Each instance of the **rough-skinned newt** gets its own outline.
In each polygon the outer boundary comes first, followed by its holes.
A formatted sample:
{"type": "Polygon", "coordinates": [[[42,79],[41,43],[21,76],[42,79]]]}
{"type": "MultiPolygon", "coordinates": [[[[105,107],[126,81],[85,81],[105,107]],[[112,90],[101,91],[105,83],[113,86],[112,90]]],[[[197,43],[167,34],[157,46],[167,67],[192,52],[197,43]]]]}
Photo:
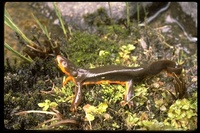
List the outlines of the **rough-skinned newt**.
{"type": "Polygon", "coordinates": [[[180,74],[182,70],[182,66],[178,65],[177,66],[175,62],[168,60],[164,60],[156,61],[148,65],[143,66],[139,67],[130,67],[114,65],[105,66],[89,69],[82,69],[77,67],[71,62],[67,59],[61,56],[62,55],[57,55],[57,59],[58,65],[62,71],[63,72],[67,75],[69,76],[67,78],[63,83],[64,86],[69,80],[72,80],[76,86],[75,87],[75,96],[72,102],[71,109],[69,110],[74,111],[78,108],[76,107],[81,103],[82,95],[81,90],[83,85],[91,84],[112,83],[124,85],[126,85],[126,89],[124,99],[125,102],[128,102],[132,96],[133,87],[133,83],[134,84],[141,81],[146,77],[157,74],[164,70],[169,74],[172,74],[173,72],[178,75],[180,74]]]}

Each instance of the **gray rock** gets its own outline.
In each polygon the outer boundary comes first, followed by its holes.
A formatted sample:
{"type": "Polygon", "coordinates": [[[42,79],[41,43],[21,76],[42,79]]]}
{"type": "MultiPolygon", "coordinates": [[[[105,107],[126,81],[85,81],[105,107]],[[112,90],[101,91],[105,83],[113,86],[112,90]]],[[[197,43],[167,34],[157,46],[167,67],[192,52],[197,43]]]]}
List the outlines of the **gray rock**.
{"type": "MultiPolygon", "coordinates": [[[[66,22],[70,25],[72,29],[82,30],[86,30],[90,32],[95,32],[95,25],[92,19],[95,19],[95,16],[89,18],[92,20],[87,20],[83,17],[87,15],[87,14],[91,14],[97,12],[97,10],[101,7],[105,9],[108,18],[112,18],[112,20],[116,23],[122,22],[122,21],[126,20],[126,3],[124,2],[57,2],[58,6],[61,11],[62,15],[66,22]],[[90,24],[92,23],[93,25],[90,24]]],[[[197,3],[193,2],[171,2],[171,3],[170,7],[166,10],[171,10],[172,14],[172,17],[176,18],[180,18],[176,20],[180,22],[188,33],[194,36],[196,36],[197,32],[195,29],[197,28],[197,3]],[[190,22],[190,19],[192,18],[195,22],[190,22]],[[188,15],[192,17],[191,18],[190,18],[188,15]],[[180,7],[177,6],[180,5],[180,7]]],[[[148,14],[147,17],[151,18],[155,18],[160,16],[161,15],[155,15],[157,13],[158,14],[159,10],[160,10],[164,9],[167,4],[166,2],[129,2],[130,16],[131,20],[136,19],[137,19],[137,5],[139,5],[140,9],[140,19],[141,23],[143,21],[145,16],[143,8],[145,7],[148,14]],[[156,17],[152,17],[154,14],[156,17]]],[[[49,2],[44,3],[53,10],[53,3],[49,2]]],[[[53,21],[58,24],[58,20],[53,21]]]]}
{"type": "Polygon", "coordinates": [[[178,2],[178,3],[181,7],[184,13],[186,13],[186,14],[191,16],[192,17],[194,22],[195,22],[195,26],[197,27],[197,2],[178,2]]]}
{"type": "MultiPolygon", "coordinates": [[[[89,25],[85,22],[83,16],[87,14],[91,14],[98,10],[97,9],[101,8],[101,7],[105,9],[108,16],[113,19],[115,23],[116,23],[121,20],[125,20],[126,18],[126,3],[124,2],[57,2],[58,6],[61,11],[61,12],[65,19],[70,25],[73,24],[72,28],[73,27],[77,27],[76,28],[80,27],[80,29],[85,30],[87,30],[89,25]],[[110,8],[109,6],[110,3],[110,8]]],[[[136,9],[137,4],[136,2],[129,2],[130,12],[130,16],[132,16],[136,13],[137,7],[136,9]]],[[[138,4],[139,4],[145,7],[148,6],[149,6],[153,3],[151,2],[138,2],[138,4]]],[[[53,5],[50,1],[45,4],[53,10],[53,5]]],[[[56,22],[58,22],[57,20],[56,22]]]]}

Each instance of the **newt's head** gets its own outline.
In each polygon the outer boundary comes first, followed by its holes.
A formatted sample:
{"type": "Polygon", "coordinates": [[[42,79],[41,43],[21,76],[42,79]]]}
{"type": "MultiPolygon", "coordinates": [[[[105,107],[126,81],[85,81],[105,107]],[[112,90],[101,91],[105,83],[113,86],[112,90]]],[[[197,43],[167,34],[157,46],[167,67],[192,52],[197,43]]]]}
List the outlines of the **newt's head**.
{"type": "Polygon", "coordinates": [[[167,74],[170,76],[174,76],[171,74],[175,73],[176,75],[180,75],[182,71],[183,67],[182,69],[182,65],[178,65],[174,67],[166,67],[167,74]]]}
{"type": "Polygon", "coordinates": [[[62,55],[57,55],[57,58],[56,59],[58,63],[59,68],[63,71],[62,72],[69,76],[76,77],[77,75],[77,68],[72,64],[74,63],[72,63],[67,59],[61,56],[62,55]]]}

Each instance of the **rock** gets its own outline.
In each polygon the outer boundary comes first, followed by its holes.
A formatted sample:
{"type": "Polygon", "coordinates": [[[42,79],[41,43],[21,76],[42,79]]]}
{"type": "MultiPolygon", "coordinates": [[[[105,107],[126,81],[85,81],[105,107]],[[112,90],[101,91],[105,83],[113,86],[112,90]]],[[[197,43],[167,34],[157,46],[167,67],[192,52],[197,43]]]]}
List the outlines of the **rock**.
{"type": "MultiPolygon", "coordinates": [[[[108,19],[112,19],[114,23],[120,23],[126,21],[127,14],[126,11],[126,3],[124,2],[57,2],[58,6],[61,11],[63,17],[66,22],[70,25],[72,29],[82,30],[86,30],[90,32],[95,32],[95,25],[97,25],[100,23],[96,21],[106,21],[105,24],[109,24],[109,23],[108,19]],[[98,15],[103,14],[101,13],[105,13],[104,16],[99,18],[98,15]],[[97,10],[101,8],[106,10],[105,11],[101,10],[97,10]],[[88,17],[86,16],[91,15],[88,17]]],[[[197,30],[195,30],[197,27],[197,3],[193,2],[171,2],[169,8],[164,9],[165,8],[168,3],[166,2],[129,2],[130,16],[131,20],[135,19],[137,22],[137,7],[139,4],[140,18],[140,22],[143,22],[145,16],[144,9],[144,7],[147,13],[147,17],[150,17],[154,15],[157,17],[160,15],[156,16],[155,14],[159,12],[160,10],[165,9],[161,12],[163,13],[167,10],[171,10],[171,14],[173,18],[177,19],[183,26],[187,32],[193,36],[197,36],[197,30]],[[190,21],[190,17],[192,18],[194,22],[190,21]]],[[[45,4],[53,10],[53,6],[52,2],[46,2],[45,4]]],[[[58,23],[58,19],[53,22],[58,23]]]]}
{"type": "Polygon", "coordinates": [[[195,23],[196,28],[197,26],[197,2],[178,2],[178,3],[181,7],[183,12],[192,17],[192,18],[195,23]]]}
{"type": "MultiPolygon", "coordinates": [[[[87,29],[89,25],[85,22],[84,17],[85,15],[94,13],[95,12],[100,8],[104,8],[106,12],[107,15],[114,20],[115,23],[120,22],[118,21],[125,20],[126,18],[126,3],[124,2],[59,2],[58,4],[57,2],[59,9],[60,9],[62,14],[66,21],[67,22],[74,28],[78,28],[78,27],[82,30],[87,30],[87,29]],[[109,5],[110,3],[110,7],[109,9],[109,5]]],[[[136,12],[137,8],[136,9],[137,3],[135,2],[129,2],[130,10],[130,16],[134,16],[136,12]]],[[[142,2],[144,3],[138,2],[138,4],[144,6],[144,7],[149,6],[153,3],[151,2],[142,2]]],[[[46,5],[49,6],[53,11],[53,5],[51,2],[47,2],[46,5]]],[[[140,7],[141,9],[141,6],[140,7]]]]}

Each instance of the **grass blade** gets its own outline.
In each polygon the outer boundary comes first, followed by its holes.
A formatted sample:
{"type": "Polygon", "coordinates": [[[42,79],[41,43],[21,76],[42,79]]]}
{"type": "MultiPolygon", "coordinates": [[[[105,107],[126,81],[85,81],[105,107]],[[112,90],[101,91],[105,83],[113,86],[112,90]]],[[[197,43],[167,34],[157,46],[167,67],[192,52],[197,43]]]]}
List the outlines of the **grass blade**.
{"type": "Polygon", "coordinates": [[[10,16],[6,9],[5,10],[4,19],[4,23],[14,31],[21,35],[24,40],[29,44],[31,45],[34,43],[29,39],[28,39],[24,33],[16,26],[18,25],[15,25],[10,16]]]}
{"type": "Polygon", "coordinates": [[[130,3],[126,2],[126,6],[127,16],[127,23],[129,30],[130,28],[130,13],[129,4],[130,3]]]}
{"type": "Polygon", "coordinates": [[[33,17],[36,22],[39,26],[43,32],[47,37],[50,41],[51,40],[50,35],[48,32],[47,28],[45,27],[47,26],[43,26],[37,18],[32,14],[33,17]]]}
{"type": "Polygon", "coordinates": [[[30,63],[34,61],[33,60],[25,57],[25,56],[22,55],[11,47],[5,42],[4,43],[4,47],[6,48],[13,53],[24,60],[30,63]]]}
{"type": "Polygon", "coordinates": [[[64,25],[64,22],[62,18],[61,13],[59,9],[60,8],[58,8],[56,3],[53,3],[54,9],[58,18],[59,18],[60,23],[64,34],[68,39],[72,34],[69,28],[68,27],[66,32],[66,29],[64,25]],[[68,32],[69,36],[68,38],[67,32],[68,30],[69,34],[68,32]]]}

